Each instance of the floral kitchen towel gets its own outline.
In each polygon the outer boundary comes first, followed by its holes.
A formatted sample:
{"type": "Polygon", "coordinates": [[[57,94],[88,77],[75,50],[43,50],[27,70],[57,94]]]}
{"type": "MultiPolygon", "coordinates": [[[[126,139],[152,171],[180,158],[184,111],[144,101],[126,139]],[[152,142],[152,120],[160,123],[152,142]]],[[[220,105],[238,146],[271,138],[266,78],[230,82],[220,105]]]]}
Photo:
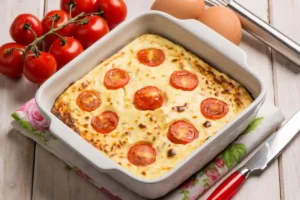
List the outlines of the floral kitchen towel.
{"type": "MultiPolygon", "coordinates": [[[[260,110],[257,118],[252,121],[247,128],[235,142],[230,145],[222,152],[210,163],[180,186],[162,199],[168,200],[193,200],[199,197],[231,169],[236,165],[278,127],[284,119],[283,115],[277,107],[266,105],[260,110]]],[[[80,157],[68,147],[57,139],[48,131],[49,125],[40,113],[36,105],[35,100],[31,100],[11,115],[16,120],[11,124],[24,135],[32,139],[44,148],[58,157],[71,167],[77,174],[91,182],[103,192],[107,194],[114,199],[133,200],[142,200],[143,198],[138,196],[105,174],[100,172],[96,169],[84,159],[80,157]]]]}

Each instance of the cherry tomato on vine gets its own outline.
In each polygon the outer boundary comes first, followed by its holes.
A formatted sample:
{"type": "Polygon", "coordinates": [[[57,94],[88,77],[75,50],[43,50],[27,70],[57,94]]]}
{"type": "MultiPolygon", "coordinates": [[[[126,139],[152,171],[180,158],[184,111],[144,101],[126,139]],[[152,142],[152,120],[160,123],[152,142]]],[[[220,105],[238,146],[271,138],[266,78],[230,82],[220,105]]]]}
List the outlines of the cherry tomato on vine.
{"type": "MultiPolygon", "coordinates": [[[[67,12],[60,10],[54,10],[52,11],[51,11],[43,18],[42,23],[44,34],[48,32],[52,29],[52,23],[54,19],[53,28],[55,28],[59,27],[65,24],[70,20],[70,16],[67,12]]],[[[72,24],[71,24],[57,31],[56,32],[56,33],[62,36],[71,36],[72,34],[73,29],[74,25],[72,24]]],[[[54,42],[58,37],[57,35],[53,34],[51,35],[50,35],[45,38],[45,42],[50,44],[54,42]]]]}
{"type": "Polygon", "coordinates": [[[70,6],[72,6],[72,16],[74,17],[82,13],[82,12],[89,13],[96,12],[98,11],[98,7],[96,5],[96,0],[61,0],[60,3],[60,8],[65,11],[69,13],[70,6]]]}
{"type": "Polygon", "coordinates": [[[25,47],[21,45],[14,43],[9,43],[2,45],[0,48],[0,73],[6,76],[13,78],[19,78],[22,76],[23,68],[23,54],[21,51],[11,48],[16,48],[24,51],[25,49],[25,47]]]}
{"type": "Polygon", "coordinates": [[[23,45],[27,45],[33,42],[35,38],[34,32],[38,38],[39,37],[43,34],[43,30],[42,25],[39,19],[34,16],[30,14],[22,14],[18,16],[17,16],[11,25],[10,30],[10,34],[13,40],[18,43],[23,45]]]}
{"type": "Polygon", "coordinates": [[[127,15],[127,7],[124,1],[122,0],[97,0],[97,4],[99,8],[99,10],[104,12],[103,15],[104,19],[106,19],[110,28],[111,29],[112,29],[125,20],[125,19],[127,15]]]}
{"type": "Polygon", "coordinates": [[[28,54],[25,59],[23,72],[26,78],[30,81],[36,84],[41,84],[45,81],[57,71],[57,63],[55,59],[51,54],[44,52],[40,52],[40,55],[28,54]]]}
{"type": "Polygon", "coordinates": [[[73,37],[77,39],[82,45],[85,49],[89,47],[90,46],[109,32],[109,29],[106,21],[102,18],[98,16],[89,16],[83,19],[87,19],[87,23],[76,24],[73,33],[73,37]]]}
{"type": "Polygon", "coordinates": [[[64,40],[63,40],[59,38],[54,41],[51,46],[49,50],[49,52],[52,56],[53,55],[57,62],[58,69],[62,68],[64,66],[80,54],[84,50],[82,46],[79,41],[71,37],[64,37],[64,40]]]}

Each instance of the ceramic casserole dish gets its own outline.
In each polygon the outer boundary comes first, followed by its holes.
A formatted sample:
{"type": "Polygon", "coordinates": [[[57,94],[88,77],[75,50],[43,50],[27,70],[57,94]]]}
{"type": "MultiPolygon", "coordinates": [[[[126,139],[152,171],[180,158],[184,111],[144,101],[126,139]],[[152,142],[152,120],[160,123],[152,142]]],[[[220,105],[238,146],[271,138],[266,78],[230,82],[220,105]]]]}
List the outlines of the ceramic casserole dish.
{"type": "Polygon", "coordinates": [[[258,76],[253,73],[246,63],[246,54],[239,48],[206,26],[195,20],[179,20],[162,12],[151,11],[124,22],[76,58],[66,66],[54,75],[40,87],[36,95],[36,100],[39,108],[44,116],[50,123],[50,132],[98,169],[99,173],[103,171],[139,195],[151,199],[160,197],[166,194],[176,187],[200,169],[236,138],[256,115],[266,96],[266,90],[264,85],[258,76]],[[224,128],[211,137],[197,149],[181,162],[172,169],[158,178],[149,180],[143,179],[134,175],[121,166],[114,162],[103,153],[92,146],[50,112],[53,105],[58,96],[62,93],[73,83],[88,73],[102,61],[105,60],[136,38],[147,33],[157,34],[170,40],[180,45],[198,56],[222,72],[228,75],[246,88],[252,95],[254,99],[253,103],[242,112],[224,128]]]}

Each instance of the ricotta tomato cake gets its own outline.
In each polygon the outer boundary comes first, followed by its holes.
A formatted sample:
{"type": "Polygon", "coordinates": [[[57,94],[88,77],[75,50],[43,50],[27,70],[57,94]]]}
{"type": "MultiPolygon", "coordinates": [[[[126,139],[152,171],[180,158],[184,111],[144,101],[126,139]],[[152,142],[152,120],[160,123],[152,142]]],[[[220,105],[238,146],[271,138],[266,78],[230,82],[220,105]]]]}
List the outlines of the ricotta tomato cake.
{"type": "Polygon", "coordinates": [[[145,34],[136,39],[111,57],[100,64],[86,75],[67,88],[57,99],[52,109],[52,113],[65,123],[84,139],[111,159],[134,174],[145,179],[152,179],[160,177],[181,162],[210,137],[220,130],[250,104],[253,100],[248,91],[241,85],[226,75],[213,68],[192,53],[160,36],[151,34],[145,34]]]}

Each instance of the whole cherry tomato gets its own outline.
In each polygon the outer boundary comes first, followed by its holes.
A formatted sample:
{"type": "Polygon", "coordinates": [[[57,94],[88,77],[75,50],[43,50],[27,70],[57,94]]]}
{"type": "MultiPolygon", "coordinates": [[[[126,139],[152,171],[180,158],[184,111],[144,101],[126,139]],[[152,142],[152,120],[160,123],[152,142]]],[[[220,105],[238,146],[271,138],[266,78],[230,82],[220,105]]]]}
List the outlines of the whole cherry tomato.
{"type": "Polygon", "coordinates": [[[28,54],[25,59],[23,72],[24,72],[25,77],[30,81],[37,84],[41,84],[45,81],[57,71],[57,63],[55,59],[51,54],[44,52],[40,52],[40,55],[37,56],[33,54],[28,54]]]}
{"type": "Polygon", "coordinates": [[[103,16],[107,21],[110,28],[111,29],[112,29],[119,24],[124,21],[127,15],[127,7],[124,1],[122,0],[97,0],[97,4],[100,10],[100,11],[104,11],[103,16]]]}
{"type": "Polygon", "coordinates": [[[80,42],[75,39],[71,37],[64,37],[64,40],[63,40],[59,38],[54,41],[51,46],[49,50],[49,52],[52,56],[53,55],[57,62],[58,69],[62,68],[64,66],[80,54],[84,50],[80,42]]]}
{"type": "Polygon", "coordinates": [[[98,11],[98,7],[96,5],[96,0],[61,0],[60,3],[60,8],[65,11],[69,13],[70,6],[72,6],[72,16],[74,17],[82,13],[82,12],[87,13],[97,12],[98,11]]]}
{"type": "MultiPolygon", "coordinates": [[[[55,10],[51,11],[43,18],[42,23],[44,34],[50,31],[52,27],[52,23],[53,25],[53,28],[56,28],[66,24],[70,19],[70,15],[66,12],[61,10],[55,10]],[[51,22],[53,22],[54,19],[54,23],[51,22]]],[[[62,36],[71,36],[73,29],[74,25],[72,24],[71,24],[57,31],[56,32],[56,33],[62,36]]],[[[57,35],[53,34],[51,34],[45,38],[45,42],[49,44],[52,44],[58,37],[57,35]]]]}
{"type": "Polygon", "coordinates": [[[20,51],[12,48],[16,48],[21,50],[25,50],[25,47],[21,45],[14,43],[7,43],[0,47],[0,73],[1,73],[6,76],[13,78],[19,78],[22,76],[23,68],[23,53],[20,51]]]}
{"type": "Polygon", "coordinates": [[[80,42],[85,49],[89,47],[90,46],[109,32],[109,29],[106,21],[102,18],[98,16],[89,16],[83,19],[88,21],[87,22],[87,23],[76,24],[74,29],[73,36],[75,38],[80,42]]]}
{"type": "Polygon", "coordinates": [[[17,16],[11,25],[10,30],[10,34],[13,40],[18,43],[23,45],[27,45],[33,42],[35,38],[35,33],[37,37],[39,37],[43,34],[43,30],[42,25],[39,19],[34,16],[30,14],[22,14],[18,16],[17,16]]]}

